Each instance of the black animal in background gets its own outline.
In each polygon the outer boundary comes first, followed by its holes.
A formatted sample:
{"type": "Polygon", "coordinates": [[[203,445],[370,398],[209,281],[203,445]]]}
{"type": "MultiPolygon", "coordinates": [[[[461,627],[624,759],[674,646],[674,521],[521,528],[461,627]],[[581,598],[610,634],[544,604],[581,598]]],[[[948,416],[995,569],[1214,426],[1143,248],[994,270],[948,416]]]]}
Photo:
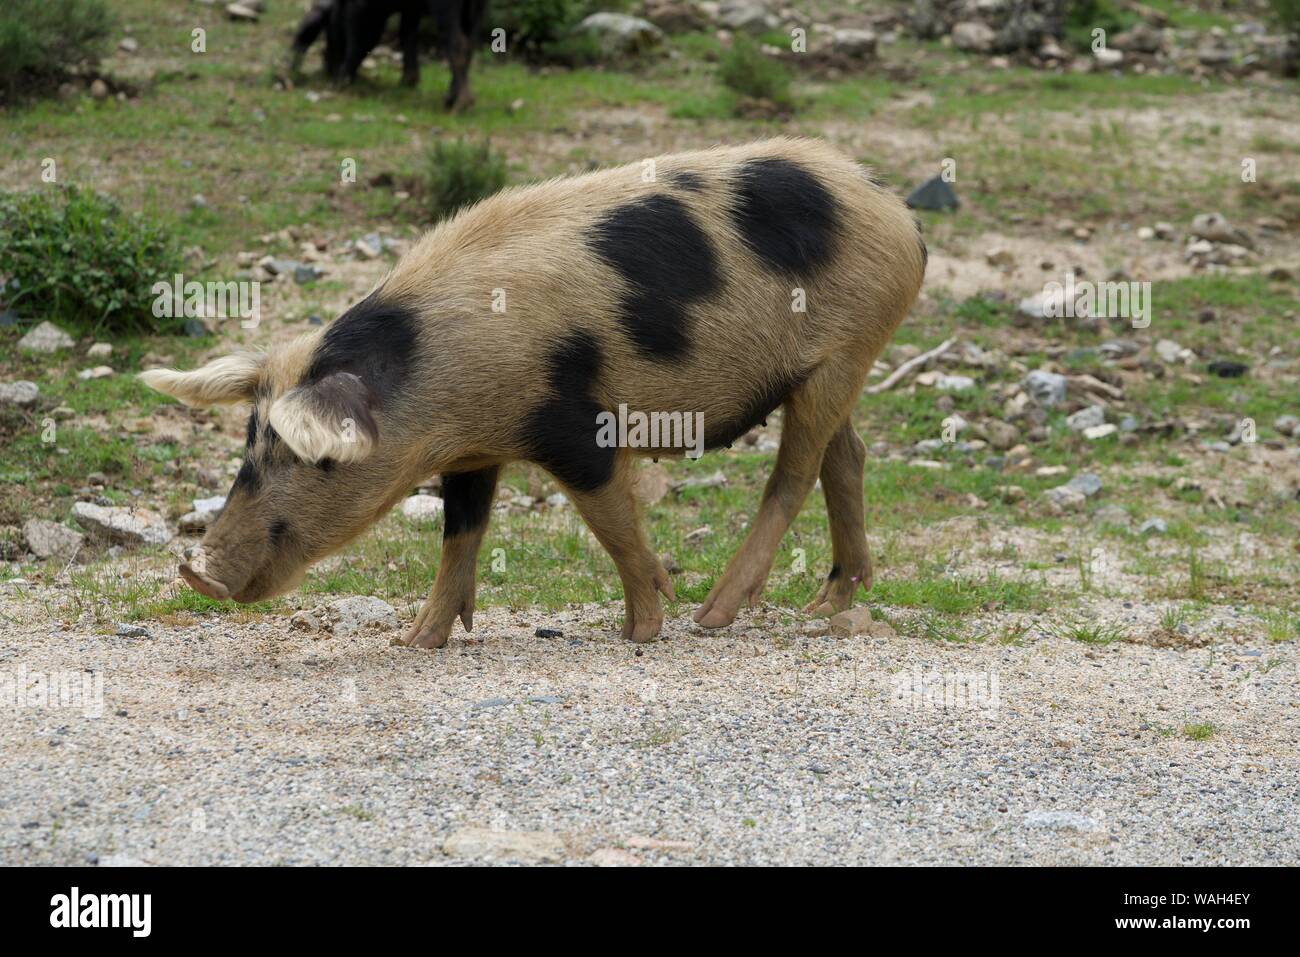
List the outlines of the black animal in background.
{"type": "Polygon", "coordinates": [[[400,16],[399,34],[403,60],[402,83],[408,86],[419,85],[418,45],[420,20],[427,15],[433,16],[442,48],[452,73],[450,86],[444,102],[448,109],[457,111],[470,106],[474,99],[468,82],[474,42],[487,6],[487,0],[317,0],[298,26],[292,44],[292,71],[297,72],[308,49],[323,33],[325,38],[324,62],[326,74],[337,84],[353,81],[365,58],[379,42],[389,19],[395,14],[400,16]]]}

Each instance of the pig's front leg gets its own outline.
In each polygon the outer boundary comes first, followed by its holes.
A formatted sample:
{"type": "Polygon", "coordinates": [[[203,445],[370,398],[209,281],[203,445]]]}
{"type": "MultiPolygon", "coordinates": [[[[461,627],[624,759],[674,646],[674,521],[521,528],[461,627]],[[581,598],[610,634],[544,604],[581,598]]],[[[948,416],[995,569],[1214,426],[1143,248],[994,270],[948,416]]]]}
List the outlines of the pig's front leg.
{"type": "Polygon", "coordinates": [[[444,475],[442,486],[444,501],[444,537],[438,572],[429,598],[402,639],[403,645],[422,648],[439,648],[446,644],[458,616],[467,631],[471,631],[476,589],[476,560],[488,520],[500,471],[497,466],[477,471],[444,475]]]}

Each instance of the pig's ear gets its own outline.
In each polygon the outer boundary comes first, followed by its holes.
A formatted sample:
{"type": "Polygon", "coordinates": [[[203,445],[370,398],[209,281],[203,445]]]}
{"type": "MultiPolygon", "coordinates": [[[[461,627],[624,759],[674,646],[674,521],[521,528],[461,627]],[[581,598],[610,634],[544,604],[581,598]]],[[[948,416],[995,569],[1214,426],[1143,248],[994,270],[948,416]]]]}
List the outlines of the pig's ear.
{"type": "Polygon", "coordinates": [[[359,461],[369,455],[378,437],[378,428],[371,412],[374,396],[363,380],[352,373],[334,372],[313,383],[295,387],[275,401],[269,413],[270,425],[300,459],[313,463],[328,459],[344,463],[359,461]]]}
{"type": "Polygon", "coordinates": [[[147,370],[139,374],[139,378],[152,388],[192,406],[238,403],[252,398],[262,371],[265,355],[244,352],[219,358],[196,370],[188,372],[166,369],[147,370]]]}

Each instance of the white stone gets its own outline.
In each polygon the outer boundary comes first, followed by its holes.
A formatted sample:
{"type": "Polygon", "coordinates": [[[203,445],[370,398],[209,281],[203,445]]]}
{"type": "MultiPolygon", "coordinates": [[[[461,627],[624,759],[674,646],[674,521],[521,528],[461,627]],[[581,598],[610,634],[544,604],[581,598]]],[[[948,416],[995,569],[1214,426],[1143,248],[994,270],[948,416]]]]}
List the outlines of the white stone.
{"type": "Polygon", "coordinates": [[[93,536],[120,545],[165,544],[172,539],[172,534],[162,516],[147,509],[116,506],[102,506],[87,502],[74,503],[72,517],[93,536]]]}
{"type": "Polygon", "coordinates": [[[441,517],[444,511],[444,502],[442,498],[435,496],[423,494],[418,494],[404,499],[401,505],[401,511],[404,517],[414,522],[421,523],[432,523],[441,517]]]}
{"type": "Polygon", "coordinates": [[[44,321],[33,328],[18,341],[18,348],[22,351],[28,351],[49,354],[65,349],[72,348],[75,344],[73,338],[62,329],[50,322],[44,321]]]}

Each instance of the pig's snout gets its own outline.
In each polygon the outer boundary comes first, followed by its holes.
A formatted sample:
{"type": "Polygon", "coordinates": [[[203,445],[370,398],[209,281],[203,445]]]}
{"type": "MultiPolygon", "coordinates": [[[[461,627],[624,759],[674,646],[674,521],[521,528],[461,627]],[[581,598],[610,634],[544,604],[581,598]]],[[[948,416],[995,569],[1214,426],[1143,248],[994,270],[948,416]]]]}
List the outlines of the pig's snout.
{"type": "Polygon", "coordinates": [[[209,576],[206,572],[203,551],[200,549],[189,563],[181,564],[179,570],[181,575],[189,585],[201,594],[213,599],[222,600],[230,597],[229,589],[225,585],[209,576]]]}

